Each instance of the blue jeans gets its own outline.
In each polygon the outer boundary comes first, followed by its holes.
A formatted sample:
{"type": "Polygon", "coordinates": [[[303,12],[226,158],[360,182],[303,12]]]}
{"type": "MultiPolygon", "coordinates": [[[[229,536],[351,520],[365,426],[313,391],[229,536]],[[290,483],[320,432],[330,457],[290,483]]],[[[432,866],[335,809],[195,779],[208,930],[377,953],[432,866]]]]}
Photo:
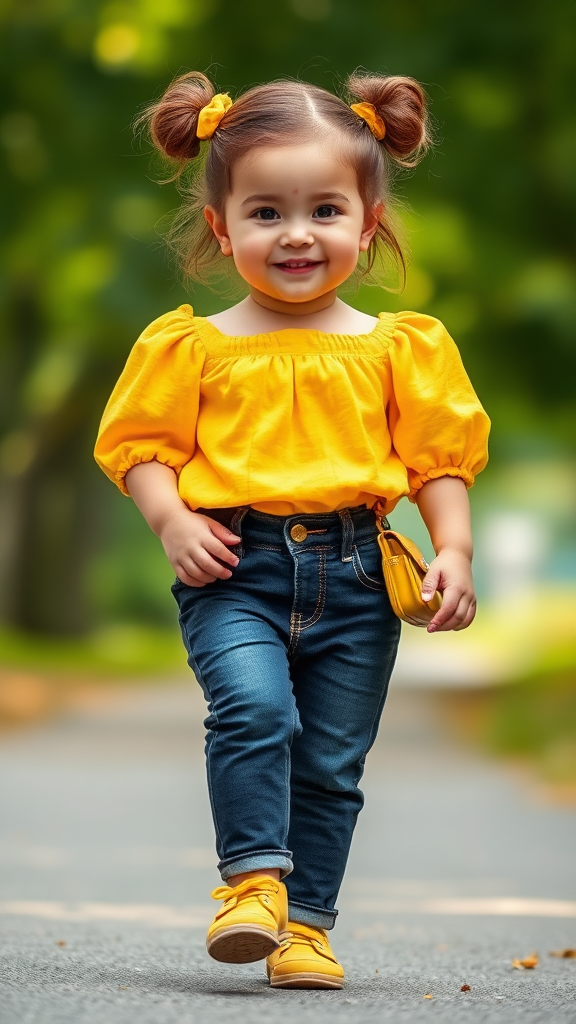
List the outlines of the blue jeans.
{"type": "Polygon", "coordinates": [[[354,826],[364,798],[358,787],[367,753],[375,738],[399,641],[400,620],[393,614],[384,584],[374,513],[363,505],[330,513],[277,516],[241,507],[230,522],[231,529],[242,537],[239,563],[230,578],[192,589],[177,579],[172,589],[180,609],[180,623],[190,665],[208,700],[206,751],[208,783],[222,878],[258,868],[279,868],[288,890],[291,920],[326,928],[334,927],[335,905],[346,864],[354,826]]]}

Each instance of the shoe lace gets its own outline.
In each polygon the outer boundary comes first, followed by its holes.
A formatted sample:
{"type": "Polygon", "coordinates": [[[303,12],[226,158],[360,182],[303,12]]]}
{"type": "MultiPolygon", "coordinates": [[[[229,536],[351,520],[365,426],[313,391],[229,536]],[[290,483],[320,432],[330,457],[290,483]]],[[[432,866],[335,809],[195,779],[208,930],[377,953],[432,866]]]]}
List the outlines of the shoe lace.
{"type": "Polygon", "coordinates": [[[226,885],[215,888],[211,894],[212,898],[217,900],[222,899],[231,906],[236,905],[242,899],[250,896],[277,895],[279,889],[280,883],[272,878],[265,876],[263,877],[254,877],[246,879],[236,886],[232,887],[226,885]]]}
{"type": "Polygon", "coordinates": [[[289,927],[284,933],[280,949],[280,955],[289,949],[292,944],[307,945],[319,953],[330,959],[335,959],[330,947],[327,937],[324,930],[295,922],[289,922],[289,927]]]}

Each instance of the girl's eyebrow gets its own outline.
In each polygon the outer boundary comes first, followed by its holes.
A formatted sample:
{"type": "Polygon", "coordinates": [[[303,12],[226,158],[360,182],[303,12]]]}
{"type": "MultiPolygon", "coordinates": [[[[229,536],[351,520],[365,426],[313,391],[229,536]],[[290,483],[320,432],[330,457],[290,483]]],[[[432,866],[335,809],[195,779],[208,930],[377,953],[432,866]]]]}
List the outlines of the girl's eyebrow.
{"type": "MultiPolygon", "coordinates": [[[[337,200],[345,203],[350,204],[350,200],[342,193],[338,191],[327,191],[314,194],[310,197],[314,202],[319,202],[331,200],[337,200]]],[[[264,202],[275,203],[281,201],[282,197],[272,194],[253,194],[245,199],[241,205],[248,205],[254,202],[264,202]]]]}
{"type": "Polygon", "coordinates": [[[241,206],[247,205],[254,202],[277,202],[280,197],[276,195],[270,194],[253,194],[245,199],[242,203],[241,206]]]}
{"type": "Polygon", "coordinates": [[[339,191],[328,191],[315,194],[311,198],[315,201],[325,201],[331,199],[350,204],[350,201],[348,197],[339,191]]]}

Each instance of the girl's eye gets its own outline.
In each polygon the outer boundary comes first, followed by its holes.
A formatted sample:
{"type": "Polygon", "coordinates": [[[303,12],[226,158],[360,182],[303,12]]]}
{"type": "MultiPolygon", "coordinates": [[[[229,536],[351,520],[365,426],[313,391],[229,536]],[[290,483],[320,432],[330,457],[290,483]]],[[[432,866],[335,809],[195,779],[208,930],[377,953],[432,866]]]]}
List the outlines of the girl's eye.
{"type": "Polygon", "coordinates": [[[338,210],[334,206],[328,205],[321,205],[315,212],[315,217],[320,218],[327,219],[333,217],[338,214],[338,210]]]}
{"type": "Polygon", "coordinates": [[[258,219],[269,221],[279,218],[278,213],[272,208],[262,208],[254,212],[253,216],[258,219]]]}

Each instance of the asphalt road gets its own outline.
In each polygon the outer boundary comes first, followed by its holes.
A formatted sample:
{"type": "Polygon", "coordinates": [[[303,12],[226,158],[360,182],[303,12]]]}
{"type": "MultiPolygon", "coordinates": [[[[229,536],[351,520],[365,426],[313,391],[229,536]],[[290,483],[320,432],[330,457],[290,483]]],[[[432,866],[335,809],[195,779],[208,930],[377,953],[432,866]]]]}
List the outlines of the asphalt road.
{"type": "Polygon", "coordinates": [[[347,970],[347,986],[340,992],[271,991],[261,964],[234,967],[210,961],[204,950],[204,931],[212,912],[209,892],[217,883],[202,760],[202,705],[193,683],[92,695],[59,719],[0,738],[0,927],[1,931],[0,1022],[4,1024],[198,1024],[214,1021],[415,1022],[576,1022],[576,960],[551,957],[548,952],[576,946],[576,810],[549,805],[527,779],[458,746],[438,722],[434,694],[399,689],[393,691],[365,777],[366,807],[360,819],[332,942],[347,970]],[[537,950],[541,961],[534,970],[515,970],[511,962],[537,950]]]}

